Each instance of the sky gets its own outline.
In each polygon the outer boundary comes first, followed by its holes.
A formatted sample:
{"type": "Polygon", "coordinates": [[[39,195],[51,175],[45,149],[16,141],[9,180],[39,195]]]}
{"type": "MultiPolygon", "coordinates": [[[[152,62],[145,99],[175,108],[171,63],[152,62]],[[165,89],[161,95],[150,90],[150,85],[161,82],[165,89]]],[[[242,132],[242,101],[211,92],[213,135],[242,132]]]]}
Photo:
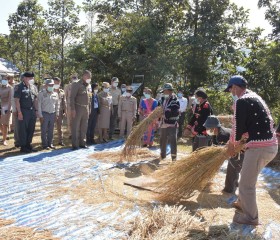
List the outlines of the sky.
{"type": "MultiPolygon", "coordinates": [[[[246,9],[250,9],[250,14],[249,19],[250,21],[248,25],[251,28],[260,27],[264,29],[265,29],[264,34],[266,35],[270,33],[272,28],[269,24],[265,19],[264,9],[258,9],[257,5],[258,1],[259,0],[229,0],[232,2],[236,3],[237,5],[241,7],[242,6],[246,9]]],[[[10,14],[15,13],[18,5],[22,0],[1,0],[1,4],[0,25],[0,33],[5,34],[9,34],[9,29],[8,25],[7,20],[10,14]]],[[[85,13],[81,12],[80,14],[80,18],[81,24],[85,24],[87,22],[86,18],[85,13]]],[[[48,6],[47,4],[48,0],[38,0],[39,4],[40,3],[46,10],[48,6]]],[[[83,1],[84,0],[75,0],[75,4],[81,5],[83,1]]]]}

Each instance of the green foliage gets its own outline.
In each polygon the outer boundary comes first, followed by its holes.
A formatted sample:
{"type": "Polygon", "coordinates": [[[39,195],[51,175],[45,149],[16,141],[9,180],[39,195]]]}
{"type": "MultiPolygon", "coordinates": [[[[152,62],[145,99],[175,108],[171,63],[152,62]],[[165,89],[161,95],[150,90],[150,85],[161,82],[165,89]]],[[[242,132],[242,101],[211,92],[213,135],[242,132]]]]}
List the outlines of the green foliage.
{"type": "Polygon", "coordinates": [[[223,92],[223,89],[220,89],[206,88],[206,91],[208,95],[208,100],[212,106],[214,115],[229,115],[233,113],[232,109],[233,101],[230,94],[228,93],[223,92]]]}

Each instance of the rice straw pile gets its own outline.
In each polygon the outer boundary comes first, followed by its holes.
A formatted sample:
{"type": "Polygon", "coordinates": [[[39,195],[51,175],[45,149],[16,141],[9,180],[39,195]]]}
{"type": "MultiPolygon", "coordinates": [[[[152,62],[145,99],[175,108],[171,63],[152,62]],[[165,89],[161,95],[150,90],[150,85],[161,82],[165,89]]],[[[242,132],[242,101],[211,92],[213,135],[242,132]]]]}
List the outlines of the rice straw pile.
{"type": "Polygon", "coordinates": [[[56,238],[52,237],[52,235],[50,231],[44,230],[40,231],[36,231],[33,229],[28,227],[8,226],[14,222],[13,220],[0,219],[0,239],[3,240],[53,240],[57,240],[60,238],[56,238]]]}
{"type": "Polygon", "coordinates": [[[202,223],[199,218],[191,215],[189,211],[185,211],[185,209],[181,206],[160,206],[152,210],[146,211],[143,215],[136,218],[134,222],[131,230],[129,233],[129,239],[134,240],[150,239],[157,240],[179,240],[188,239],[191,230],[195,229],[201,231],[201,235],[205,238],[204,228],[202,223]]]}
{"type": "MultiPolygon", "coordinates": [[[[190,197],[195,190],[199,190],[200,191],[205,188],[207,184],[215,175],[225,160],[228,159],[227,151],[227,147],[215,146],[210,147],[202,148],[194,152],[171,165],[167,168],[158,171],[154,177],[161,183],[156,190],[160,192],[158,199],[164,202],[177,202],[181,199],[190,197]]],[[[242,149],[243,145],[241,144],[237,152],[242,149]]]]}
{"type": "Polygon", "coordinates": [[[162,117],[163,111],[162,107],[159,106],[147,117],[138,124],[132,131],[128,137],[125,143],[125,146],[122,152],[122,158],[126,159],[132,155],[136,154],[136,149],[140,147],[142,144],[142,139],[143,135],[147,130],[149,125],[153,124],[156,120],[162,117]]]}
{"type": "Polygon", "coordinates": [[[217,117],[221,123],[222,125],[223,126],[229,128],[233,127],[232,126],[232,117],[234,116],[230,115],[218,115],[217,117]]]}
{"type": "MultiPolygon", "coordinates": [[[[121,150],[119,151],[105,151],[97,152],[93,153],[90,157],[95,159],[100,160],[107,162],[122,162],[122,152],[121,150]]],[[[136,161],[139,159],[143,160],[147,160],[154,159],[160,157],[156,153],[146,148],[137,148],[139,149],[135,149],[135,153],[126,157],[126,161],[133,162],[131,161],[136,161]]]]}

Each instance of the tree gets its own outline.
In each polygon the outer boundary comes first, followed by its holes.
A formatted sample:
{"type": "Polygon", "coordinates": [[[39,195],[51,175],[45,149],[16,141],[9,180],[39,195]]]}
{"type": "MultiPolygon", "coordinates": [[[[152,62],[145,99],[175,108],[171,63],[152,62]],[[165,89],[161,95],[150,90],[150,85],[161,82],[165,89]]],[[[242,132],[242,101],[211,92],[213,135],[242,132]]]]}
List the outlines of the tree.
{"type": "Polygon", "coordinates": [[[273,28],[272,35],[272,37],[278,40],[280,40],[280,1],[278,0],[259,0],[258,2],[258,6],[261,8],[262,7],[268,8],[266,10],[265,18],[269,21],[273,28]]]}
{"type": "Polygon", "coordinates": [[[38,52],[41,47],[42,41],[42,34],[46,33],[44,24],[44,20],[42,17],[42,13],[43,9],[41,5],[38,4],[37,0],[29,0],[27,1],[22,1],[19,5],[16,12],[10,15],[8,20],[8,24],[10,29],[9,44],[10,44],[13,61],[18,63],[22,69],[27,70],[34,67],[34,63],[37,62],[37,57],[38,52]]]}
{"type": "Polygon", "coordinates": [[[64,83],[65,65],[65,47],[74,39],[79,39],[83,26],[79,26],[79,17],[80,7],[76,5],[73,0],[48,0],[49,7],[48,11],[46,15],[50,32],[51,32],[53,38],[56,38],[60,40],[60,49],[59,53],[60,65],[60,76],[62,80],[62,84],[64,83]]]}

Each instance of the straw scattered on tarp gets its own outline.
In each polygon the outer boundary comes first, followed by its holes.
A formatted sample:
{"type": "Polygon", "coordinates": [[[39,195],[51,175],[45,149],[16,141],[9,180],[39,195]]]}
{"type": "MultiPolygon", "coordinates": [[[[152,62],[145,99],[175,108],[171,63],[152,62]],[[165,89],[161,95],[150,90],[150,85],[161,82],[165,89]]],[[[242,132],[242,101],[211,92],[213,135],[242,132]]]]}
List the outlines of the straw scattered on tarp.
{"type": "Polygon", "coordinates": [[[234,116],[230,115],[218,115],[217,117],[221,123],[222,126],[224,127],[231,128],[232,126],[232,117],[234,116]]]}
{"type": "MultiPolygon", "coordinates": [[[[122,150],[118,150],[120,151],[102,151],[93,153],[90,157],[94,159],[101,160],[105,162],[122,162],[123,159],[122,150]]],[[[158,154],[156,152],[152,151],[147,148],[137,148],[134,153],[130,155],[125,158],[126,161],[131,162],[139,160],[149,160],[157,158],[159,158],[158,154]]]]}
{"type": "Polygon", "coordinates": [[[3,240],[59,240],[59,238],[57,238],[53,237],[51,232],[46,230],[38,231],[40,230],[35,230],[31,228],[27,227],[15,226],[8,226],[14,223],[14,221],[12,220],[0,219],[0,239],[3,240]]]}
{"type": "Polygon", "coordinates": [[[162,107],[159,106],[148,116],[143,120],[135,127],[134,127],[132,131],[128,137],[125,143],[125,145],[122,151],[122,159],[126,160],[126,159],[131,157],[131,156],[136,154],[136,149],[138,149],[143,144],[142,140],[143,134],[147,131],[148,127],[160,118],[162,117],[163,111],[162,107]]]}

